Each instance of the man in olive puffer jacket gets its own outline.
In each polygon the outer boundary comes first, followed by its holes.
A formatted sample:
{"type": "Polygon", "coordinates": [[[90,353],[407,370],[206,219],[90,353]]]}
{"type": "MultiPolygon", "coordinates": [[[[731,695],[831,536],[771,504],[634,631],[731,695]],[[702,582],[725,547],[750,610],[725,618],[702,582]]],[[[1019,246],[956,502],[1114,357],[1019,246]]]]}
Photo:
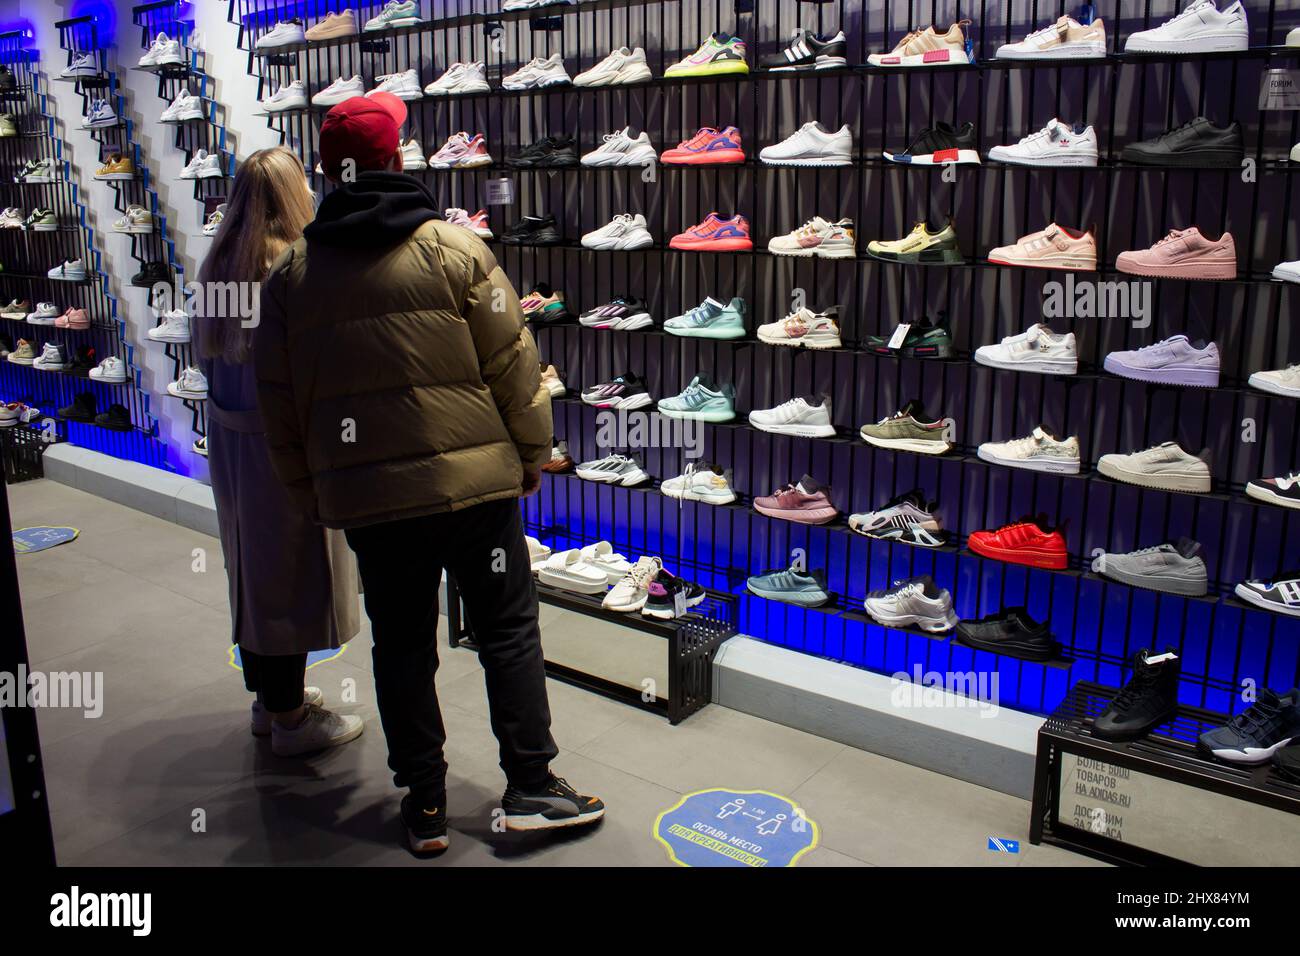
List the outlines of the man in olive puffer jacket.
{"type": "Polygon", "coordinates": [[[493,727],[508,785],[502,807],[510,829],[541,829],[594,821],[604,813],[600,800],[578,794],[549,770],[557,749],[551,735],[535,591],[517,498],[538,490],[541,464],[551,456],[552,420],[535,344],[525,324],[516,292],[484,243],[467,229],[441,221],[433,196],[421,182],[401,173],[400,131],[407,109],[395,96],[381,94],[347,100],[327,113],[320,131],[321,167],[339,187],[325,198],[312,225],[275,263],[262,290],[260,320],[254,345],[260,408],[277,475],[329,527],[344,529],[357,558],[374,639],[374,670],[379,710],[397,786],[410,788],[401,809],[413,849],[446,848],[444,729],[435,692],[438,587],[444,568],[457,579],[484,666],[493,727]]]}

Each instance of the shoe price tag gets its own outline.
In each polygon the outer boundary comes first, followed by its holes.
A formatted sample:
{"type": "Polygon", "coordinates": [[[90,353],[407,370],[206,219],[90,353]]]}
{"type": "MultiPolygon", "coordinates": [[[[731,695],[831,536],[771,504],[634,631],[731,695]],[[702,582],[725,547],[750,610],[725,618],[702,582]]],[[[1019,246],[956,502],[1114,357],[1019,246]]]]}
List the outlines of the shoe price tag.
{"type": "Polygon", "coordinates": [[[1300,110],[1300,70],[1292,69],[1271,69],[1263,73],[1258,108],[1262,111],[1293,111],[1300,110]]]}
{"type": "Polygon", "coordinates": [[[1145,659],[1147,664],[1158,664],[1177,659],[1177,654],[1169,652],[1154,656],[1149,656],[1145,659]]]}
{"type": "Polygon", "coordinates": [[[685,590],[680,590],[674,594],[673,601],[674,617],[679,618],[683,616],[687,613],[685,590]]]}
{"type": "Polygon", "coordinates": [[[893,350],[901,348],[910,330],[910,323],[902,323],[895,331],[887,344],[887,348],[893,350]]]}
{"type": "Polygon", "coordinates": [[[494,205],[501,206],[514,204],[515,198],[513,180],[506,178],[486,180],[485,205],[493,206],[494,205]]]}

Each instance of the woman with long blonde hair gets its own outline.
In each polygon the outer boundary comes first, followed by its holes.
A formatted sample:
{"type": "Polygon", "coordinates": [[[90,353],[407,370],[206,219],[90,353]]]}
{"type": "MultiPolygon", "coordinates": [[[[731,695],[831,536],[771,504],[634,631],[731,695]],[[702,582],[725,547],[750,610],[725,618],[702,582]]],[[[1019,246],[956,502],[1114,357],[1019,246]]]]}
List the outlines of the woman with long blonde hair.
{"type": "Polygon", "coordinates": [[[258,303],[260,284],[274,262],[314,217],[314,202],[301,161],[289,150],[278,147],[254,152],[239,167],[217,235],[200,271],[202,314],[193,317],[195,345],[208,380],[208,460],[228,578],[234,643],[238,645],[246,688],[257,695],[252,707],[252,733],[271,737],[273,750],[281,756],[304,753],[353,740],[363,730],[360,717],[336,715],[321,706],[321,691],[304,687],[307,652],[338,648],[359,631],[356,563],[341,533],[325,530],[291,497],[274,473],[258,409],[251,350],[257,315],[227,314],[239,303],[258,303]]]}

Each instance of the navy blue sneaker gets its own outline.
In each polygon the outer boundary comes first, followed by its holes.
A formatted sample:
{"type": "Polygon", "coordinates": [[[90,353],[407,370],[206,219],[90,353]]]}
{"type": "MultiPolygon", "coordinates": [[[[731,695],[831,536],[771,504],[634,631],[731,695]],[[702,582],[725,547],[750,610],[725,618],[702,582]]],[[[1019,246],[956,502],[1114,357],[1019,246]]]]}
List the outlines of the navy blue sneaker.
{"type": "Polygon", "coordinates": [[[787,570],[773,571],[750,577],[746,583],[749,591],[763,598],[809,607],[822,605],[830,600],[824,572],[819,570],[804,572],[792,568],[787,570]]]}
{"type": "Polygon", "coordinates": [[[1284,697],[1264,688],[1255,703],[1231,719],[1227,725],[1202,734],[1199,739],[1199,749],[1221,760],[1243,764],[1261,764],[1269,761],[1274,754],[1295,740],[1300,740],[1300,689],[1293,689],[1284,697]]]}

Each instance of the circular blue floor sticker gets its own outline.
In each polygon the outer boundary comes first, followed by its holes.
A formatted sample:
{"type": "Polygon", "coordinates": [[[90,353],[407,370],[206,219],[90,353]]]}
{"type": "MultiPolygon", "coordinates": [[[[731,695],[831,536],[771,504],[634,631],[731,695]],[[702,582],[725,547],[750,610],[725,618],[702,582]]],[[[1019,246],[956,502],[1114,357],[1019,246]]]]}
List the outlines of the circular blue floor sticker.
{"type": "Polygon", "coordinates": [[[37,526],[20,529],[12,533],[15,552],[20,554],[37,552],[77,539],[80,530],[70,527],[37,526]]]}
{"type": "MultiPolygon", "coordinates": [[[[319,664],[325,663],[340,656],[346,648],[346,644],[334,649],[319,650],[308,652],[307,667],[309,669],[319,664]]],[[[242,664],[239,645],[231,644],[228,649],[228,663],[235,668],[242,671],[242,664]]]]}
{"type": "Polygon", "coordinates": [[[671,860],[681,866],[700,867],[790,867],[818,844],[818,826],[789,798],[761,790],[737,791],[718,788],[690,793],[656,818],[654,836],[665,848],[671,860]]]}

